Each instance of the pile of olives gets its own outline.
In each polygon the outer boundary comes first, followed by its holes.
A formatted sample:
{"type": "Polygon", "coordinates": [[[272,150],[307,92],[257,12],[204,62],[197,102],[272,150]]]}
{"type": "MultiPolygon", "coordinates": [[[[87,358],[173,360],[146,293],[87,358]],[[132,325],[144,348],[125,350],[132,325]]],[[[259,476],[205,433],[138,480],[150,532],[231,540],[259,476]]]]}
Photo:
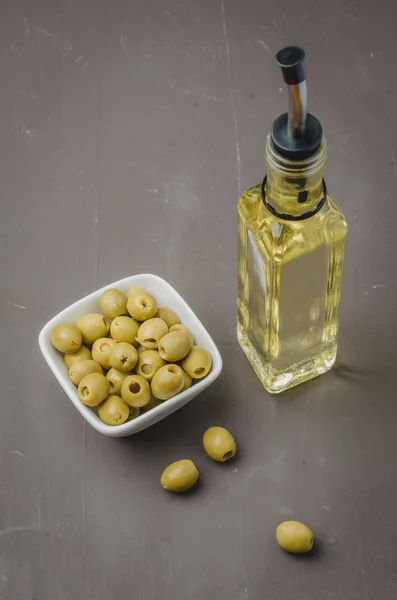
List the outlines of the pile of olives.
{"type": "Polygon", "coordinates": [[[69,370],[69,378],[78,389],[78,396],[82,403],[93,408],[101,420],[108,425],[120,425],[139,416],[141,411],[147,411],[187,389],[197,380],[204,378],[211,371],[212,361],[206,349],[195,344],[193,336],[189,329],[181,324],[175,312],[167,307],[158,306],[154,297],[142,288],[134,287],[125,294],[114,288],[105,290],[100,298],[101,313],[92,313],[82,316],[76,324],[61,323],[52,330],[50,337],[52,345],[64,355],[64,360],[69,370]]]}

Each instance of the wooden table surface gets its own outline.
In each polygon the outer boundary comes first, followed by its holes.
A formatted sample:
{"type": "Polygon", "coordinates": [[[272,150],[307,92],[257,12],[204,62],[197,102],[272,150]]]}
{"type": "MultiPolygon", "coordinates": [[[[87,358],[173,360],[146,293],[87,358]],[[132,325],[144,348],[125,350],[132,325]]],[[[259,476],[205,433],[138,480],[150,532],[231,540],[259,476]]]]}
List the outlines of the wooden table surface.
{"type": "Polygon", "coordinates": [[[397,4],[389,0],[306,0],[136,1],[118,0],[3,0],[0,9],[0,126],[1,254],[0,598],[6,600],[393,600],[397,597],[396,275],[397,169],[397,4]],[[236,342],[236,205],[240,191],[258,183],[264,175],[264,138],[274,118],[287,107],[287,94],[273,56],[281,46],[297,42],[306,48],[310,110],[321,119],[329,145],[327,184],[348,218],[350,227],[341,314],[340,346],[337,367],[329,374],[277,398],[265,393],[236,342]],[[62,308],[102,285],[138,272],[155,272],[170,281],[192,306],[218,343],[225,369],[216,384],[187,407],[144,433],[121,440],[106,439],[87,426],[52,376],[39,351],[37,337],[41,326],[62,308]],[[310,558],[286,556],[275,544],[275,527],[285,519],[301,519],[314,529],[319,544],[310,558]],[[176,497],[162,491],[158,480],[165,464],[183,457],[195,459],[203,475],[196,493],[176,497]],[[239,457],[223,466],[212,463],[204,455],[200,436],[213,423],[228,426],[238,440],[239,457]]]}

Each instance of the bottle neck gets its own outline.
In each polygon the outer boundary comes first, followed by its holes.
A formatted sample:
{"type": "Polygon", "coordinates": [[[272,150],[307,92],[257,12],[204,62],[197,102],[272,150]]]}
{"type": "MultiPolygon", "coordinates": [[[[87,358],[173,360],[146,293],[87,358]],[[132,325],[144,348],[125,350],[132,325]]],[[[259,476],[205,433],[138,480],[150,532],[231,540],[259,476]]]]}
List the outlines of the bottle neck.
{"type": "Polygon", "coordinates": [[[302,161],[292,161],[284,157],[277,152],[269,135],[266,144],[265,161],[267,170],[266,191],[266,202],[278,213],[298,217],[314,210],[323,198],[323,184],[322,179],[326,161],[326,143],[324,138],[317,152],[311,157],[302,161]]]}

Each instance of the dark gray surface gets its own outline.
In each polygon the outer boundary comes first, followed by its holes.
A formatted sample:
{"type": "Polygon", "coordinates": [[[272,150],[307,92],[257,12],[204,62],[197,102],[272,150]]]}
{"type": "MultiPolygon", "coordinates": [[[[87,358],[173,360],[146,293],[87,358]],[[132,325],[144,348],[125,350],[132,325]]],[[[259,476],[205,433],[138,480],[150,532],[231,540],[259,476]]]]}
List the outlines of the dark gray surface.
{"type": "Polygon", "coordinates": [[[397,144],[396,5],[393,1],[270,0],[266,2],[187,0],[180,2],[99,0],[3,0],[0,11],[1,237],[1,364],[2,402],[0,448],[0,598],[7,600],[205,600],[394,600],[397,596],[397,506],[396,293],[397,144]],[[274,399],[265,393],[235,341],[236,203],[240,190],[259,182],[263,174],[264,138],[273,118],[285,107],[286,95],[272,54],[286,43],[302,43],[308,51],[310,107],[323,123],[329,144],[328,185],[348,217],[350,231],[342,310],[338,368],[328,375],[274,399]],[[212,334],[224,357],[224,372],[214,387],[174,416],[138,436],[118,441],[102,437],[86,426],[45,365],[36,343],[40,327],[63,307],[99,286],[136,272],[154,272],[168,279],[194,308],[212,334]],[[319,541],[318,550],[311,559],[293,558],[277,549],[274,534],[278,522],[293,517],[311,524],[319,541]],[[184,457],[196,459],[203,479],[196,493],[172,498],[159,487],[160,472],[169,461],[184,457]],[[200,440],[205,427],[217,423],[229,427],[238,439],[239,459],[222,467],[204,458],[200,440]]]}

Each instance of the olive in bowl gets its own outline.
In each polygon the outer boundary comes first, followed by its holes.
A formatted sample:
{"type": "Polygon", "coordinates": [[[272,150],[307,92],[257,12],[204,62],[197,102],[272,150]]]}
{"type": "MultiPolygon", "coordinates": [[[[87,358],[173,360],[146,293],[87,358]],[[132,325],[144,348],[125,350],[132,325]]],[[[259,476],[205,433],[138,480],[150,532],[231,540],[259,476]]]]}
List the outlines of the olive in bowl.
{"type": "Polygon", "coordinates": [[[78,351],[71,354],[64,354],[64,361],[68,368],[72,367],[71,366],[74,362],[78,362],[80,360],[90,359],[92,358],[91,351],[86,346],[82,345],[78,351]]]}
{"type": "Polygon", "coordinates": [[[103,292],[100,298],[100,303],[101,309],[104,315],[109,318],[114,319],[119,316],[127,314],[127,297],[121,292],[115,288],[109,288],[103,292]]]}
{"type": "Polygon", "coordinates": [[[110,370],[110,365],[109,360],[110,350],[118,343],[111,338],[100,338],[93,343],[92,350],[92,359],[98,363],[105,370],[110,370]]]}
{"type": "Polygon", "coordinates": [[[134,290],[130,290],[127,302],[127,310],[131,317],[138,321],[143,321],[155,317],[157,310],[157,303],[154,297],[149,293],[142,289],[138,288],[134,290]]]}
{"type": "Polygon", "coordinates": [[[159,354],[162,358],[170,362],[176,362],[185,358],[188,354],[191,348],[191,345],[189,339],[185,333],[181,331],[175,331],[167,333],[159,342],[158,347],[159,354]]]}
{"type": "Polygon", "coordinates": [[[110,334],[113,339],[118,342],[124,342],[129,343],[133,345],[137,345],[136,340],[137,332],[138,334],[139,324],[136,320],[131,317],[125,316],[120,316],[115,318],[112,322],[110,326],[110,334]]]}
{"type": "Polygon", "coordinates": [[[77,361],[76,363],[72,364],[69,370],[69,375],[70,379],[74,385],[78,386],[81,380],[87,375],[92,373],[96,373],[103,374],[101,366],[95,361],[91,359],[87,359],[85,360],[77,361]]]}
{"type": "Polygon", "coordinates": [[[172,326],[180,323],[178,315],[171,308],[163,306],[159,306],[157,312],[156,316],[166,322],[168,328],[172,327],[172,326]]]}
{"type": "Polygon", "coordinates": [[[122,372],[126,373],[132,370],[135,366],[138,360],[138,353],[135,347],[125,342],[119,342],[112,347],[109,352],[109,363],[110,367],[122,372]]]}
{"type": "Polygon", "coordinates": [[[126,422],[129,417],[130,412],[128,406],[119,396],[115,395],[109,395],[106,400],[99,405],[98,410],[98,415],[101,420],[105,423],[111,426],[115,426],[120,425],[126,422]]]}
{"type": "Polygon", "coordinates": [[[157,349],[158,345],[160,341],[168,332],[168,327],[165,321],[159,318],[152,318],[143,322],[140,326],[137,334],[136,341],[142,346],[148,349],[157,349]]]}
{"type": "Polygon", "coordinates": [[[145,350],[139,353],[138,354],[138,362],[136,368],[136,372],[143,377],[148,381],[152,380],[155,374],[160,368],[166,364],[159,354],[156,350],[145,350]]]}
{"type": "Polygon", "coordinates": [[[107,337],[109,330],[109,319],[102,314],[98,313],[88,313],[79,319],[76,324],[82,335],[83,340],[85,344],[92,345],[97,339],[107,337]]]}
{"type": "Polygon", "coordinates": [[[66,354],[72,354],[78,351],[82,344],[82,335],[79,329],[74,324],[68,323],[61,323],[53,328],[50,335],[50,339],[53,346],[59,351],[66,354]]]}
{"type": "Polygon", "coordinates": [[[126,403],[131,407],[136,408],[141,408],[148,404],[151,398],[151,392],[149,383],[142,377],[138,375],[129,375],[123,382],[121,388],[121,396],[126,403]]]}
{"type": "Polygon", "coordinates": [[[78,395],[81,402],[87,406],[95,407],[105,400],[109,394],[109,382],[103,374],[95,373],[90,373],[81,380],[78,387],[78,395]]]}
{"type": "Polygon", "coordinates": [[[106,377],[109,382],[109,390],[110,394],[115,395],[121,395],[121,387],[123,382],[127,376],[127,374],[117,370],[117,369],[112,368],[107,372],[106,377]]]}
{"type": "Polygon", "coordinates": [[[188,375],[193,379],[201,379],[207,376],[211,369],[212,365],[212,360],[210,355],[206,349],[197,345],[193,346],[189,353],[186,357],[182,362],[182,366],[188,375]]]}

